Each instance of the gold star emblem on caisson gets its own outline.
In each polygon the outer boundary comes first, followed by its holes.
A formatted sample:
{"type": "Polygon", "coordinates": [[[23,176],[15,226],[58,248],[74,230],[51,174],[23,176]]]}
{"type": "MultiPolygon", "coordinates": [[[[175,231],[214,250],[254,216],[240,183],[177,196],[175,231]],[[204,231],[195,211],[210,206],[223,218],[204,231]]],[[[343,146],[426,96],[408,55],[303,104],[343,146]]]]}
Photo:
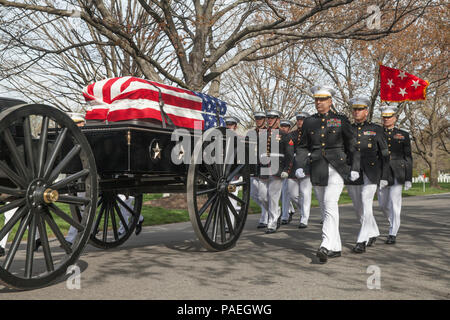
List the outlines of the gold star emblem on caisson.
{"type": "Polygon", "coordinates": [[[156,146],[152,149],[154,153],[153,158],[154,159],[161,159],[161,153],[162,149],[159,147],[159,143],[156,143],[156,146]]]}

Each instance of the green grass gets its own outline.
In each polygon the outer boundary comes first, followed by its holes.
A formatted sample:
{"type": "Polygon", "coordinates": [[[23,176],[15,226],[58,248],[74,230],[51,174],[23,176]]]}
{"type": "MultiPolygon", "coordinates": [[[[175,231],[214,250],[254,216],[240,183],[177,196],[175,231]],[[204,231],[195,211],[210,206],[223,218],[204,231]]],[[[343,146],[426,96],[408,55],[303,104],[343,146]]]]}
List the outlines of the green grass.
{"type": "MultiPolygon", "coordinates": [[[[143,205],[141,213],[144,217],[144,226],[148,226],[189,221],[188,209],[167,209],[159,207],[153,207],[149,205],[143,205]]],[[[430,188],[428,183],[426,185],[426,189],[424,194],[422,183],[415,183],[409,191],[403,191],[403,197],[426,195],[450,192],[450,183],[444,183],[440,184],[440,188],[430,188]]],[[[69,225],[57,216],[53,215],[56,222],[60,228],[64,235],[68,233],[69,225]]],[[[352,202],[345,187],[339,200],[339,204],[347,204],[352,202]]],[[[252,199],[251,201],[248,214],[258,214],[261,212],[259,207],[252,199]]],[[[145,194],[143,199],[144,203],[148,201],[161,198],[163,194],[145,194]]],[[[18,224],[16,224],[9,236],[9,241],[12,241],[14,235],[18,227],[18,224]]],[[[57,204],[64,212],[70,212],[68,206],[63,204],[57,204]]],[[[314,190],[311,207],[318,207],[318,202],[314,195],[314,190]]],[[[3,225],[4,221],[4,217],[3,213],[0,217],[0,225],[3,225]]],[[[52,236],[51,230],[47,227],[48,234],[52,236]]],[[[27,237],[27,231],[24,236],[24,241],[27,237]]]]}

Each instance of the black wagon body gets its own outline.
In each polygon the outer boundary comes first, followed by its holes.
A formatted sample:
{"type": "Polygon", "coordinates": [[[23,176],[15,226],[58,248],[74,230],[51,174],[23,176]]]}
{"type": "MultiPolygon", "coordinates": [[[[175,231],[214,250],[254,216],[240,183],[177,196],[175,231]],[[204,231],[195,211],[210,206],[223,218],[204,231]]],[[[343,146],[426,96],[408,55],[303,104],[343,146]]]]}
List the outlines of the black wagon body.
{"type": "MultiPolygon", "coordinates": [[[[0,239],[6,239],[4,250],[0,252],[0,282],[7,286],[22,289],[31,289],[48,285],[61,277],[77,260],[88,242],[96,247],[107,249],[119,246],[133,234],[139,219],[143,203],[143,193],[186,193],[190,220],[200,241],[208,250],[219,251],[231,248],[236,244],[244,226],[249,206],[250,184],[250,165],[238,159],[236,147],[239,137],[227,137],[224,128],[212,129],[199,133],[193,130],[182,129],[181,137],[190,141],[188,150],[180,149],[174,136],[175,127],[160,122],[132,120],[111,123],[89,122],[80,128],[60,109],[48,105],[28,104],[19,100],[0,98],[0,223],[0,239]],[[221,161],[210,163],[198,161],[212,143],[222,147],[221,161]],[[66,234],[76,234],[72,242],[66,241],[66,234]]],[[[248,141],[243,144],[248,152],[248,141]]]]}

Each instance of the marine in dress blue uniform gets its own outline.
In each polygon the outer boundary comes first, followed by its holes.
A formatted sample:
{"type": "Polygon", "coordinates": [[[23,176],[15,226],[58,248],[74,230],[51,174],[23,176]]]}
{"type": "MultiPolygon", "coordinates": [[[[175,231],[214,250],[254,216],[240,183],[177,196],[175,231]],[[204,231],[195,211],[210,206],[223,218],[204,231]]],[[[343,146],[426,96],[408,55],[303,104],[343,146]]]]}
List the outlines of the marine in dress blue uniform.
{"type": "Polygon", "coordinates": [[[412,185],[412,158],[410,137],[408,132],[395,127],[397,116],[398,108],[390,106],[386,106],[381,109],[381,113],[385,135],[387,140],[389,153],[388,186],[379,189],[378,194],[379,204],[383,213],[390,223],[389,233],[386,244],[395,244],[400,224],[400,220],[402,201],[402,187],[406,190],[410,189],[412,185]]]}
{"type": "Polygon", "coordinates": [[[353,202],[353,206],[358,220],[361,224],[355,247],[352,249],[356,253],[362,253],[366,251],[366,247],[372,246],[379,234],[379,230],[373,214],[373,201],[377,188],[378,183],[383,187],[387,185],[387,171],[389,164],[389,157],[387,144],[382,127],[376,124],[367,121],[368,115],[368,107],[371,101],[366,97],[355,97],[350,100],[354,122],[353,127],[356,137],[357,143],[357,147],[361,154],[360,171],[360,178],[354,182],[347,185],[348,192],[353,202]]]}
{"type": "Polygon", "coordinates": [[[280,224],[279,220],[281,213],[279,205],[283,180],[288,177],[288,168],[294,153],[293,146],[288,143],[288,135],[279,130],[279,121],[281,117],[281,112],[274,110],[270,110],[265,113],[268,120],[268,127],[265,136],[267,140],[267,146],[266,150],[260,150],[261,163],[261,173],[260,178],[267,191],[262,201],[268,213],[268,224],[266,234],[275,233],[280,224]],[[275,139],[274,146],[279,150],[272,150],[272,139],[275,139]]]}
{"type": "MultiPolygon", "coordinates": [[[[250,178],[251,187],[250,188],[250,197],[260,206],[261,210],[261,214],[257,228],[266,228],[268,223],[268,219],[267,212],[262,199],[265,199],[267,195],[267,191],[264,184],[261,181],[259,175],[260,175],[259,160],[258,164],[254,164],[255,172],[254,176],[250,178]]],[[[259,136],[267,130],[266,121],[266,112],[258,111],[253,114],[256,126],[252,130],[256,131],[256,152],[259,156],[259,136]]],[[[259,158],[257,156],[257,161],[259,158]]]]}
{"type": "MultiPolygon", "coordinates": [[[[292,161],[289,167],[289,176],[286,183],[287,185],[287,198],[295,204],[299,210],[300,214],[300,219],[299,228],[307,228],[309,218],[312,192],[312,186],[309,174],[299,180],[295,175],[296,168],[295,161],[292,161]]],[[[289,136],[289,143],[293,142],[294,150],[296,150],[300,142],[301,136],[301,132],[304,120],[310,116],[308,112],[296,112],[297,129],[291,132],[289,136]]],[[[305,172],[309,172],[309,163],[307,160],[305,172]]]]}
{"type": "Polygon", "coordinates": [[[322,242],[316,254],[321,263],[326,263],[328,259],[341,256],[342,246],[339,231],[339,212],[338,201],[344,186],[344,181],[354,181],[359,178],[360,154],[357,149],[355,136],[348,118],[344,115],[338,114],[331,109],[332,103],[332,96],[336,93],[331,86],[313,86],[311,91],[315,100],[315,105],[318,112],[304,121],[301,133],[301,140],[296,150],[296,178],[304,178],[307,160],[310,160],[310,178],[324,216],[322,231],[322,242]]]}

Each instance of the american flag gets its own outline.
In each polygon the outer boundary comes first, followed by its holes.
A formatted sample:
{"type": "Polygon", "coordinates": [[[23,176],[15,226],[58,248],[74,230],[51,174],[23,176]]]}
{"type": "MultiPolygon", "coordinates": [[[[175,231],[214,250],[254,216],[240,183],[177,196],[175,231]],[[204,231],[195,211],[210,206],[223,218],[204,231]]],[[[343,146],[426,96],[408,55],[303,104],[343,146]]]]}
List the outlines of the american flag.
{"type": "Polygon", "coordinates": [[[147,118],[156,119],[161,121],[161,115],[159,103],[159,90],[161,91],[165,112],[176,126],[187,128],[198,128],[200,124],[202,129],[207,129],[216,125],[216,103],[219,107],[219,113],[223,116],[226,112],[226,103],[218,99],[205,94],[162,84],[160,83],[139,78],[129,76],[123,77],[111,78],[96,82],[85,87],[83,91],[83,96],[90,106],[90,108],[86,113],[86,120],[106,120],[111,122],[118,121],[147,118]]]}
{"type": "Polygon", "coordinates": [[[216,109],[219,114],[219,119],[220,123],[219,126],[225,126],[225,122],[223,117],[226,113],[227,107],[225,102],[217,98],[208,95],[203,93],[195,92],[196,95],[202,98],[202,107],[204,123],[204,131],[212,127],[217,127],[217,114],[216,109]]]}

